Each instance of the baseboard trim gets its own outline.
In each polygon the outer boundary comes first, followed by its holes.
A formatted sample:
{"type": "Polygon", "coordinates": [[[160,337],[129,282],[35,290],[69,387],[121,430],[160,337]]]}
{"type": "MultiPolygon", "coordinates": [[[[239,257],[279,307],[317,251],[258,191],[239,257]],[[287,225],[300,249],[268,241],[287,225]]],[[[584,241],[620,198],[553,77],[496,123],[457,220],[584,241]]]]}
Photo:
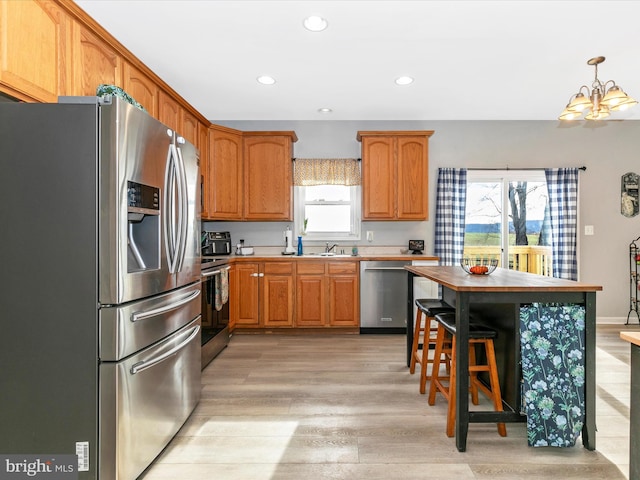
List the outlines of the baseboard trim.
{"type": "MultiPolygon", "coordinates": [[[[622,325],[627,324],[627,317],[596,317],[596,324],[620,324],[622,325]]],[[[631,314],[628,321],[630,325],[637,325],[640,323],[635,315],[636,314],[631,314]]]]}

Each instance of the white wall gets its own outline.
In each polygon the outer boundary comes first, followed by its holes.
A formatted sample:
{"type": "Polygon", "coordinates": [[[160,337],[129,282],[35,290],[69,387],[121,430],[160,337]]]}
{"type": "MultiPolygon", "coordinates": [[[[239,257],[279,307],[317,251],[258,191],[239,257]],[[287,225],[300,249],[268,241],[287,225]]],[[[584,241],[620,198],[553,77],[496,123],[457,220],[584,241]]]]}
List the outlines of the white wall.
{"type": "MultiPolygon", "coordinates": [[[[628,247],[631,242],[640,236],[640,216],[625,218],[620,213],[621,176],[628,172],[640,173],[640,121],[612,121],[604,123],[577,123],[566,126],[554,121],[278,121],[271,122],[256,121],[216,122],[240,130],[295,130],[299,140],[294,145],[294,157],[360,157],[360,144],[356,139],[357,130],[435,130],[429,142],[429,175],[430,220],[423,222],[363,222],[363,231],[374,230],[374,245],[406,245],[409,238],[425,238],[426,253],[433,253],[436,181],[438,167],[496,168],[575,167],[586,166],[588,170],[580,173],[580,281],[602,285],[604,290],[597,295],[597,314],[600,321],[625,321],[629,310],[630,285],[628,247]],[[584,225],[594,225],[595,236],[584,236],[584,225]]],[[[230,231],[234,242],[243,237],[248,245],[282,245],[282,232],[288,224],[281,222],[206,222],[204,229],[230,231]]],[[[632,321],[637,323],[637,318],[632,315],[632,321]]]]}

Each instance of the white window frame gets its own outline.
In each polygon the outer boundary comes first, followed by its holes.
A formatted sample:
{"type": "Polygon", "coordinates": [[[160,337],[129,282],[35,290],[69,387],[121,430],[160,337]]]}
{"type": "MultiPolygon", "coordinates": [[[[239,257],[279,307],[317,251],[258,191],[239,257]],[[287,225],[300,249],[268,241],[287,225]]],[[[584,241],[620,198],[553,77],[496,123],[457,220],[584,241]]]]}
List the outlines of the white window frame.
{"type": "Polygon", "coordinates": [[[512,181],[546,182],[545,170],[473,170],[467,170],[467,188],[472,183],[494,182],[502,184],[502,194],[501,245],[501,265],[508,265],[509,241],[509,233],[508,229],[509,223],[509,217],[508,213],[510,208],[508,195],[507,195],[509,183],[512,181]]]}
{"type": "MultiPolygon", "coordinates": [[[[349,232],[315,232],[307,231],[304,236],[305,241],[316,241],[320,242],[327,241],[358,241],[361,237],[361,186],[351,186],[351,196],[350,209],[351,223],[349,232]]],[[[305,217],[304,215],[306,203],[305,204],[304,186],[294,186],[294,231],[296,235],[300,235],[303,230],[305,217]]],[[[336,204],[336,202],[326,202],[326,204],[336,204]]]]}

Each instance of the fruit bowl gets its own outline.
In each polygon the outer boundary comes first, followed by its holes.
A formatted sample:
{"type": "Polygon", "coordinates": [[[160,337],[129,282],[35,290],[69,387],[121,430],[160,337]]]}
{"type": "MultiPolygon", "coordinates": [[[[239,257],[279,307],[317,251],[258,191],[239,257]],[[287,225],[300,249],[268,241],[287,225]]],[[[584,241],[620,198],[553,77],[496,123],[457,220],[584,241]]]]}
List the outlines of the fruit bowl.
{"type": "Polygon", "coordinates": [[[498,265],[498,259],[482,258],[463,258],[461,261],[461,266],[465,272],[474,275],[487,275],[492,273],[496,269],[498,265]]]}

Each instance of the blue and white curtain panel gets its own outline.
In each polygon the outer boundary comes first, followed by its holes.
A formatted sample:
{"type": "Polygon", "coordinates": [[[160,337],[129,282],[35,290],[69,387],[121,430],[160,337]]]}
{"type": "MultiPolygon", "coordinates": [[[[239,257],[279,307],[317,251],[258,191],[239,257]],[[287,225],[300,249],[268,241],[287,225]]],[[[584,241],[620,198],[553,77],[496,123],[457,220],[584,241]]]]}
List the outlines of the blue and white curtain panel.
{"type": "Polygon", "coordinates": [[[546,180],[549,197],[550,216],[552,235],[553,277],[577,281],[577,227],[578,183],[579,172],[577,168],[557,168],[555,169],[545,169],[546,180]]]}
{"type": "Polygon", "coordinates": [[[573,447],[582,430],[585,416],[585,310],[583,305],[530,304],[520,306],[520,317],[521,352],[524,404],[527,420],[528,445],[534,447],[550,446],[555,447],[573,447]]]}
{"type": "Polygon", "coordinates": [[[435,237],[435,255],[440,258],[440,265],[458,265],[462,259],[464,247],[465,215],[466,205],[467,177],[467,169],[439,168],[438,173],[436,204],[435,237]]]}

